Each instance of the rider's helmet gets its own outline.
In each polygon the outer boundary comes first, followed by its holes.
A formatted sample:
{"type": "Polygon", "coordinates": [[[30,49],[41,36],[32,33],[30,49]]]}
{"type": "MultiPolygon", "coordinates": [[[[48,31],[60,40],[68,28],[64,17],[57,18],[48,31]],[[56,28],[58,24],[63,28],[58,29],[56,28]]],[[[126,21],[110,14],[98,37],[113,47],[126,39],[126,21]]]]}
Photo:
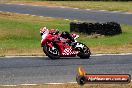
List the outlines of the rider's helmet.
{"type": "Polygon", "coordinates": [[[45,27],[44,27],[40,29],[40,35],[42,36],[48,29],[45,27]]]}
{"type": "Polygon", "coordinates": [[[55,34],[59,33],[59,30],[57,29],[50,29],[49,32],[51,34],[55,34]]]}
{"type": "Polygon", "coordinates": [[[69,38],[70,34],[66,31],[64,31],[63,33],[62,31],[61,37],[65,38],[69,38]]]}

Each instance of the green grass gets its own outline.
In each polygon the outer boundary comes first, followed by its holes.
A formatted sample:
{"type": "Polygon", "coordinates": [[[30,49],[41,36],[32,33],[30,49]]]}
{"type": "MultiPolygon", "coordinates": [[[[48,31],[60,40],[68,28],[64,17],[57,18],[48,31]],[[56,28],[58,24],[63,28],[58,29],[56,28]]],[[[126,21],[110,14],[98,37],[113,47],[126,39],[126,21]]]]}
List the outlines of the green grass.
{"type": "MultiPolygon", "coordinates": [[[[27,55],[25,54],[35,55],[42,54],[43,56],[42,48],[41,50],[40,43],[41,37],[39,33],[39,29],[44,26],[48,27],[49,28],[57,28],[61,31],[69,31],[69,25],[70,21],[62,20],[64,19],[59,19],[44,17],[30,16],[17,14],[9,13],[0,13],[0,55],[17,54],[27,55]]],[[[109,53],[114,53],[127,52],[131,52],[132,50],[132,37],[131,39],[132,33],[132,26],[128,25],[122,25],[123,33],[119,35],[113,36],[98,36],[100,37],[93,35],[94,36],[89,36],[85,34],[81,34],[80,32],[80,37],[78,40],[84,43],[89,46],[94,53],[104,53],[102,52],[109,53]],[[106,50],[106,48],[111,48],[108,50],[106,50]]]]}
{"type": "Polygon", "coordinates": [[[23,52],[23,49],[28,49],[28,51],[32,49],[33,48],[35,52],[35,49],[40,49],[40,43],[41,37],[39,33],[39,29],[44,26],[47,26],[49,28],[56,28],[66,30],[70,29],[69,28],[68,23],[70,22],[66,21],[65,21],[61,19],[56,19],[58,20],[49,18],[36,17],[21,15],[0,13],[0,50],[1,48],[0,54],[3,53],[3,54],[9,50],[13,50],[18,49],[22,50],[19,52],[23,52]]]}
{"type": "Polygon", "coordinates": [[[36,5],[34,4],[41,5],[56,6],[62,6],[71,7],[83,9],[87,9],[102,10],[117,11],[121,11],[132,12],[132,1],[126,2],[125,2],[117,1],[119,2],[115,1],[49,1],[35,0],[12,0],[9,2],[16,3],[24,3],[31,4],[36,5]]]}

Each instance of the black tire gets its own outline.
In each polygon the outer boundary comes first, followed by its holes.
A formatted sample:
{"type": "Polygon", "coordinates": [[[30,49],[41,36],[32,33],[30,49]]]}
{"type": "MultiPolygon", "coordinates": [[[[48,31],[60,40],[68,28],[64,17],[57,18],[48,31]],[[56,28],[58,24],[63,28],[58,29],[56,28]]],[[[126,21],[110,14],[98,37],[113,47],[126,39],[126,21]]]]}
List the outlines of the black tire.
{"type": "Polygon", "coordinates": [[[86,78],[83,76],[78,76],[77,75],[76,80],[79,85],[84,85],[86,82],[86,78]]]}
{"type": "MultiPolygon", "coordinates": [[[[55,55],[51,53],[48,51],[48,47],[46,43],[43,47],[43,51],[46,55],[47,56],[52,59],[55,60],[55,59],[59,59],[61,57],[59,55],[55,55]]],[[[58,51],[58,53],[59,53],[59,52],[58,51]]]]}
{"type": "Polygon", "coordinates": [[[91,53],[90,49],[84,44],[79,42],[77,43],[84,45],[83,49],[81,48],[78,50],[80,51],[78,55],[80,58],[85,59],[89,59],[91,54],[91,53]],[[84,52],[84,47],[86,50],[86,52],[84,52]]]}

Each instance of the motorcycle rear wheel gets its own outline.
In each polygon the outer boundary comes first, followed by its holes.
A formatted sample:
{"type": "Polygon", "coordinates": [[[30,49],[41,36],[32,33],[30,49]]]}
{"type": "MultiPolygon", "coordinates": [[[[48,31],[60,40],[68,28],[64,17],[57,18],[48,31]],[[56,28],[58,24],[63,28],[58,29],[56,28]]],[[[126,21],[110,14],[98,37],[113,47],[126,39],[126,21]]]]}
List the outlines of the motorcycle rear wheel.
{"type": "MultiPolygon", "coordinates": [[[[46,55],[47,56],[53,60],[61,58],[60,57],[60,56],[56,54],[51,53],[49,50],[50,47],[46,44],[43,46],[43,51],[46,55]]],[[[58,50],[56,49],[58,54],[59,54],[58,50]]]]}
{"type": "Polygon", "coordinates": [[[84,47],[79,49],[80,52],[78,53],[80,54],[76,55],[83,59],[89,59],[91,54],[91,53],[90,49],[84,44],[79,42],[77,43],[84,45],[84,47]]]}

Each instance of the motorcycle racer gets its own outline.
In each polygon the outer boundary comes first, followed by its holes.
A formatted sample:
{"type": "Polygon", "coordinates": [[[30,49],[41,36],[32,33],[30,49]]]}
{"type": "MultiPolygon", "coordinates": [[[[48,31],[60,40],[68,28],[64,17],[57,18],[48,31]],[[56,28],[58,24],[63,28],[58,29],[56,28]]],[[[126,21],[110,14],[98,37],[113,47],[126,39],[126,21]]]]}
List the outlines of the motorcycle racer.
{"type": "MultiPolygon", "coordinates": [[[[69,32],[65,32],[67,31],[63,32],[62,32],[60,36],[61,38],[68,39],[70,40],[69,44],[73,46],[74,46],[76,42],[74,38],[72,37],[75,36],[79,37],[79,35],[75,35],[75,34],[70,35],[69,32]]],[[[54,35],[55,34],[59,33],[59,30],[57,29],[51,29],[49,30],[45,27],[44,27],[40,29],[40,34],[42,37],[44,39],[46,35],[44,36],[42,35],[47,33],[48,34],[49,33],[54,35]]]]}
{"type": "Polygon", "coordinates": [[[76,42],[78,41],[76,40],[79,36],[79,35],[72,33],[71,34],[67,32],[58,33],[60,32],[56,29],[51,29],[49,30],[45,27],[44,27],[40,29],[40,35],[42,36],[41,45],[42,49],[43,47],[43,51],[49,58],[53,59],[57,59],[61,57],[65,57],[69,56],[73,57],[78,56],[81,58],[89,58],[91,54],[90,49],[84,44],[80,42],[76,42]]]}

